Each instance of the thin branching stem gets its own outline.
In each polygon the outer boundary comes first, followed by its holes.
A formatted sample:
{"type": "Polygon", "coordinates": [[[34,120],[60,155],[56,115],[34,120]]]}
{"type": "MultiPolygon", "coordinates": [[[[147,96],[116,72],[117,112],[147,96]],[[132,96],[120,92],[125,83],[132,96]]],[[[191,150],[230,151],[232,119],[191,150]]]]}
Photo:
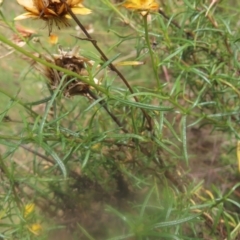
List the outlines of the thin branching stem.
{"type": "MultiPolygon", "coordinates": [[[[99,102],[99,103],[106,111],[118,126],[126,133],[128,133],[128,131],[124,128],[122,124],[116,116],[110,112],[110,110],[108,109],[106,101],[102,100],[100,101],[99,102]]],[[[88,93],[90,96],[96,100],[98,100],[98,98],[93,92],[89,90],[88,93]]]]}
{"type": "MultiPolygon", "coordinates": [[[[102,50],[98,45],[96,40],[94,40],[76,16],[68,5],[65,0],[61,0],[61,2],[65,4],[67,8],[69,13],[74,20],[89,40],[100,54],[102,58],[105,62],[110,61],[102,50]]],[[[134,92],[132,88],[126,79],[120,71],[111,63],[109,63],[109,68],[117,74],[127,87],[132,95],[134,92]]],[[[151,118],[144,109],[140,109],[147,120],[148,124],[148,130],[152,131],[152,122],[151,118]]],[[[135,95],[134,97],[135,101],[138,102],[140,101],[138,99],[135,95]]]]}
{"type": "Polygon", "coordinates": [[[151,44],[149,39],[148,28],[148,19],[147,21],[148,14],[147,14],[143,16],[144,27],[145,31],[145,41],[146,41],[150,56],[151,60],[154,73],[158,88],[160,88],[160,83],[158,74],[157,65],[155,62],[154,56],[154,52],[153,52],[151,44]]]}

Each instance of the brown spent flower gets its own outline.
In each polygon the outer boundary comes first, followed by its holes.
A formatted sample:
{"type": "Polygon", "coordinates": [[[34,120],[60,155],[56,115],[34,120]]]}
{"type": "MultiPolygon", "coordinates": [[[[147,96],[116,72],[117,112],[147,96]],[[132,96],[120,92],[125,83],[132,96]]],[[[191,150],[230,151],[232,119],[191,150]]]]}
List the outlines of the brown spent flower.
{"type": "MultiPolygon", "coordinates": [[[[89,97],[90,86],[78,79],[74,79],[70,76],[66,77],[63,76],[66,75],[62,72],[46,66],[39,63],[34,62],[33,65],[37,70],[49,80],[49,84],[52,90],[56,89],[59,85],[62,78],[64,77],[64,83],[63,81],[62,88],[63,94],[65,97],[69,97],[77,95],[83,95],[89,97]]],[[[59,47],[59,54],[55,54],[51,57],[44,55],[43,57],[45,60],[58,66],[72,71],[84,77],[88,76],[88,71],[86,70],[86,66],[93,67],[94,62],[77,54],[79,49],[75,48],[68,52],[64,51],[59,47]]],[[[37,56],[40,57],[40,55],[37,56]]]]}
{"type": "MultiPolygon", "coordinates": [[[[10,39],[11,42],[19,46],[20,47],[24,47],[28,41],[29,41],[35,36],[37,36],[36,32],[34,30],[26,28],[20,25],[16,25],[16,32],[12,34],[11,38],[10,39]]],[[[9,46],[4,44],[0,44],[1,45],[6,49],[9,51],[6,53],[3,52],[5,51],[1,51],[0,59],[8,56],[14,52],[15,50],[15,49],[9,46]]],[[[5,27],[4,24],[3,26],[5,27]]]]}
{"type": "Polygon", "coordinates": [[[36,31],[35,31],[31,29],[26,28],[20,25],[16,25],[16,29],[18,33],[19,34],[13,34],[12,39],[11,37],[12,42],[21,47],[23,47],[26,43],[26,42],[32,38],[32,36],[36,34],[36,31]]]}
{"type": "MultiPolygon", "coordinates": [[[[59,29],[61,25],[65,26],[69,26],[70,25],[68,21],[71,17],[68,13],[66,5],[59,0],[17,0],[18,4],[19,4],[24,7],[24,8],[27,12],[21,15],[17,16],[14,20],[21,20],[29,18],[37,19],[41,19],[47,22],[47,23],[49,30],[49,35],[52,31],[52,27],[54,22],[59,29]]],[[[91,9],[85,8],[82,4],[83,0],[66,0],[66,3],[71,10],[75,14],[86,15],[91,13],[91,9]]]]}

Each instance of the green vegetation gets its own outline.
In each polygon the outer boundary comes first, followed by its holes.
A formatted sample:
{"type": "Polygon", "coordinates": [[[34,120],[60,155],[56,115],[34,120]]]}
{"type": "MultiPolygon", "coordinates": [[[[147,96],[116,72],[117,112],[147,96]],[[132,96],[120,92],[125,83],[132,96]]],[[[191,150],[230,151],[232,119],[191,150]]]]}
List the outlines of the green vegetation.
{"type": "Polygon", "coordinates": [[[92,10],[91,14],[71,20],[71,26],[58,29],[55,25],[51,31],[58,36],[58,44],[54,44],[54,35],[49,43],[49,30],[45,21],[29,19],[14,23],[14,18],[25,11],[14,1],[3,1],[0,13],[0,69],[1,73],[0,92],[0,239],[88,239],[92,240],[149,239],[195,239],[238,240],[240,235],[239,210],[239,177],[237,147],[240,136],[240,86],[239,43],[240,3],[236,1],[173,0],[159,1],[160,9],[146,14],[124,8],[119,1],[101,0],[85,0],[84,6],[92,10]],[[88,30],[86,37],[80,29],[82,24],[83,29],[88,30]]]}

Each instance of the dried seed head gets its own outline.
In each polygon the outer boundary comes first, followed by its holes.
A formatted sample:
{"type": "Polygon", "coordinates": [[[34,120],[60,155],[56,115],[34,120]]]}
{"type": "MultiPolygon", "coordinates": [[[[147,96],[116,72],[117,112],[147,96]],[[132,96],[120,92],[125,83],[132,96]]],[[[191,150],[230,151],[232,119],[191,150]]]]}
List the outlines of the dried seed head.
{"type": "MultiPolygon", "coordinates": [[[[74,78],[71,76],[65,76],[65,73],[35,62],[34,61],[33,65],[37,70],[49,80],[49,84],[52,89],[56,89],[60,83],[61,79],[65,78],[64,79],[62,92],[64,96],[69,97],[77,95],[81,95],[88,96],[90,86],[79,79],[74,78]]],[[[59,48],[59,54],[55,54],[50,57],[45,55],[42,56],[45,60],[54,64],[59,67],[64,68],[76,73],[83,77],[88,77],[88,72],[86,69],[87,66],[91,68],[94,62],[90,60],[78,55],[77,53],[78,48],[75,48],[70,51],[65,51],[59,48]]]]}

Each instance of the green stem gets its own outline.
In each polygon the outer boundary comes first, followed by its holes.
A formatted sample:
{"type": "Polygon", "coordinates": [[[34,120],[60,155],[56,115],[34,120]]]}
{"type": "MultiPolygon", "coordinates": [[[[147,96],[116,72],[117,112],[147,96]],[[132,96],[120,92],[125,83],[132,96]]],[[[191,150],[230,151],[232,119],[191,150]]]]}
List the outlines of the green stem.
{"type": "Polygon", "coordinates": [[[144,25],[145,33],[145,38],[149,52],[152,64],[155,77],[155,80],[156,78],[158,88],[162,87],[160,85],[160,83],[158,73],[157,67],[156,66],[157,64],[155,63],[154,54],[149,38],[148,29],[148,25],[147,18],[148,14],[147,14],[143,16],[144,25]]]}
{"type": "Polygon", "coordinates": [[[23,107],[28,111],[29,111],[32,116],[34,117],[38,116],[38,114],[32,110],[29,106],[26,105],[28,104],[23,103],[21,100],[16,97],[11,95],[11,94],[4,90],[0,88],[0,93],[4,94],[6,96],[12,100],[17,102],[17,103],[23,107]]]}
{"type": "Polygon", "coordinates": [[[84,78],[76,73],[66,69],[67,68],[62,68],[52,63],[48,62],[41,58],[35,56],[17,45],[13,43],[1,34],[0,35],[0,41],[13,48],[17,51],[30,58],[37,62],[46,66],[50,68],[55,69],[64,73],[69,76],[75,77],[79,79],[83,82],[88,84],[96,89],[101,92],[105,94],[107,94],[107,91],[102,87],[101,87],[93,82],[88,80],[89,79],[84,78]]]}

